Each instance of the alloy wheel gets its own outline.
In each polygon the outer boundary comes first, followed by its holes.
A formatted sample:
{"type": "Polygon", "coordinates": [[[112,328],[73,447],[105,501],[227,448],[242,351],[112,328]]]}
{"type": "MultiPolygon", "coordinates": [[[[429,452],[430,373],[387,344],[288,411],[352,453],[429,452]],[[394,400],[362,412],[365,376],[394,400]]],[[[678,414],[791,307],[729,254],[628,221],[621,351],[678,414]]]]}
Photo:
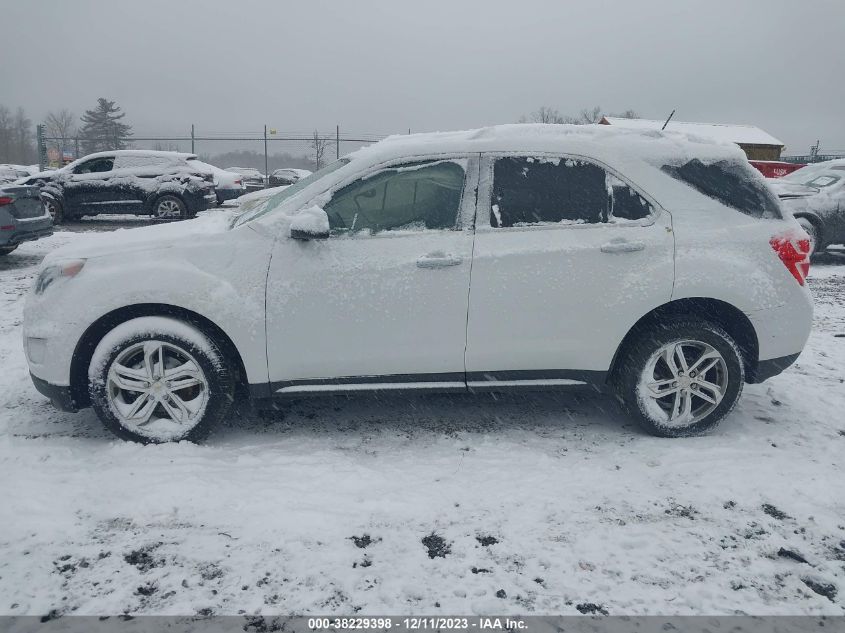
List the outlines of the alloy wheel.
{"type": "Polygon", "coordinates": [[[152,439],[164,440],[182,437],[201,421],[209,398],[209,383],[202,369],[191,353],[175,344],[153,340],[134,344],[118,355],[108,369],[106,391],[109,406],[127,430],[152,439]]]}
{"type": "Polygon", "coordinates": [[[165,199],[158,202],[156,206],[156,217],[160,219],[177,219],[181,217],[182,212],[181,207],[176,200],[169,199],[165,199]]]}
{"type": "Polygon", "coordinates": [[[685,427],[697,423],[718,407],[728,389],[728,374],[727,365],[721,354],[709,344],[693,340],[680,340],[663,345],[650,357],[641,375],[637,388],[638,396],[645,409],[654,420],[667,427],[685,427]]]}

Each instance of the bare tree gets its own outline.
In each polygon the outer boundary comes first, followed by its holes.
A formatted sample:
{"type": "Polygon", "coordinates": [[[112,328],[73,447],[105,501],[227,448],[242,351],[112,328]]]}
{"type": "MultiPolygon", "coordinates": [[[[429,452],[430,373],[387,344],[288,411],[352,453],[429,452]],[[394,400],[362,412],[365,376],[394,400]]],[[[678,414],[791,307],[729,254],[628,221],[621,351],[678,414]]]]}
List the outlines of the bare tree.
{"type": "Polygon", "coordinates": [[[14,115],[11,120],[11,143],[10,145],[11,153],[15,161],[24,164],[28,164],[37,160],[37,154],[34,142],[32,128],[32,121],[27,117],[23,108],[18,107],[14,115]]]}
{"type": "Polygon", "coordinates": [[[315,169],[320,169],[323,165],[325,154],[333,142],[328,136],[320,136],[316,128],[313,133],[313,137],[310,146],[313,151],[314,159],[315,169]]]}
{"type": "Polygon", "coordinates": [[[47,136],[56,139],[54,142],[59,150],[62,157],[67,150],[72,146],[72,139],[77,135],[76,120],[75,115],[67,109],[61,109],[61,110],[49,112],[44,120],[47,136]]]}
{"type": "MultiPolygon", "coordinates": [[[[557,110],[548,106],[542,106],[537,110],[527,116],[522,116],[518,122],[523,123],[529,122],[536,123],[567,124],[594,124],[599,122],[603,116],[601,107],[598,105],[592,108],[586,108],[582,109],[578,116],[563,115],[557,110]]],[[[620,114],[612,114],[606,115],[622,118],[638,118],[639,115],[632,109],[628,109],[620,114]]]]}
{"type": "Polygon", "coordinates": [[[622,118],[631,119],[640,118],[639,114],[633,109],[628,109],[621,113],[612,114],[606,115],[618,118],[622,118]]]}
{"type": "Polygon", "coordinates": [[[571,123],[577,122],[571,117],[561,115],[559,111],[548,106],[543,106],[528,115],[528,117],[521,117],[520,122],[524,123],[528,122],[535,123],[558,124],[571,123]]]}
{"type": "Polygon", "coordinates": [[[8,107],[0,103],[0,162],[12,162],[12,114],[8,107]]]}
{"type": "Polygon", "coordinates": [[[582,109],[579,116],[579,122],[583,124],[594,124],[599,122],[602,117],[602,111],[601,107],[597,105],[591,109],[589,108],[582,109]]]}

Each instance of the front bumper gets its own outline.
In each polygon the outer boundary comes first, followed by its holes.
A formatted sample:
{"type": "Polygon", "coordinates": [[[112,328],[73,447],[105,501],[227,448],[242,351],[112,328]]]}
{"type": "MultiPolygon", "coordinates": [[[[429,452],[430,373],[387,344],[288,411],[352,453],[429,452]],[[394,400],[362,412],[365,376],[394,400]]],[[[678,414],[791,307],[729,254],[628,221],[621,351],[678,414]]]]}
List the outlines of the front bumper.
{"type": "Polygon", "coordinates": [[[80,408],[74,400],[70,386],[58,386],[41,379],[30,373],[30,376],[37,391],[48,398],[53,406],[60,411],[71,412],[77,412],[80,408]]]}

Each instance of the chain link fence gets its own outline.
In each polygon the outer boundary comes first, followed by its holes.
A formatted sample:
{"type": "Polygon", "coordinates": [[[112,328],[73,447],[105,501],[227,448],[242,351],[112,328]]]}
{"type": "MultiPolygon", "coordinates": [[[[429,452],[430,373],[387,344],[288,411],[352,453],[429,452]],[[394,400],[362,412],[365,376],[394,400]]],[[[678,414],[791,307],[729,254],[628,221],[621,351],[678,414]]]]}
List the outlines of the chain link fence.
{"type": "Polygon", "coordinates": [[[77,136],[61,138],[46,135],[42,124],[37,129],[40,169],[59,167],[94,151],[105,151],[113,147],[188,152],[197,154],[204,160],[220,167],[251,167],[268,174],[277,169],[287,167],[304,168],[314,170],[363,146],[377,142],[388,135],[341,130],[339,125],[333,130],[291,131],[265,127],[261,132],[231,133],[210,133],[198,130],[192,125],[189,132],[184,135],[135,135],[125,138],[85,138],[77,136]]]}

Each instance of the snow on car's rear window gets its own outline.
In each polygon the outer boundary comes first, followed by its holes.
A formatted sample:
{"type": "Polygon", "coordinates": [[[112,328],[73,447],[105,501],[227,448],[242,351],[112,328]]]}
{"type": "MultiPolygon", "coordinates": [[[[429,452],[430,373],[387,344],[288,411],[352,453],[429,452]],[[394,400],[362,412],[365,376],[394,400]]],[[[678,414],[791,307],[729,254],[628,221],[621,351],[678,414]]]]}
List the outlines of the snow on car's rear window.
{"type": "Polygon", "coordinates": [[[678,165],[662,165],[661,170],[705,195],[741,212],[752,217],[766,219],[781,219],[782,215],[777,198],[750,166],[736,161],[722,160],[706,164],[697,158],[678,165]]]}

